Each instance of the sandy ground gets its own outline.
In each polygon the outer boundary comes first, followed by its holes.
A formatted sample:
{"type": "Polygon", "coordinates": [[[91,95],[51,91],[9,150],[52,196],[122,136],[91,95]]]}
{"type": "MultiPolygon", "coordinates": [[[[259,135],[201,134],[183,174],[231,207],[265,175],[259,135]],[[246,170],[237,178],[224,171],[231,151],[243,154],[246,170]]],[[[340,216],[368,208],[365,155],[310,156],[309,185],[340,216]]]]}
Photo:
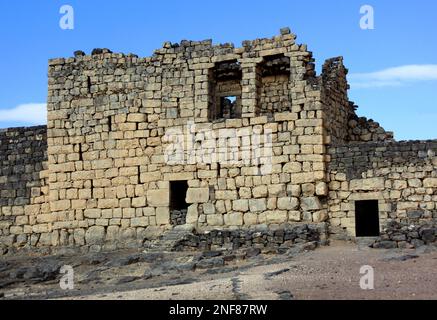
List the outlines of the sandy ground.
{"type": "MultiPolygon", "coordinates": [[[[204,270],[161,270],[151,277],[149,271],[159,266],[159,261],[134,263],[120,267],[102,268],[102,264],[94,261],[88,265],[79,261],[76,266],[78,283],[73,291],[64,291],[59,289],[59,277],[50,281],[37,283],[19,282],[0,288],[0,295],[5,299],[72,299],[87,300],[91,299],[190,300],[208,299],[229,300],[315,300],[332,300],[367,299],[371,300],[390,299],[430,299],[437,300],[437,251],[433,248],[423,248],[416,250],[377,250],[348,243],[338,242],[326,247],[292,256],[284,255],[261,255],[242,261],[232,261],[221,267],[204,270]],[[364,290],[360,288],[360,268],[366,264],[374,269],[374,290],[364,290]]],[[[192,255],[180,253],[165,258],[174,261],[185,262],[192,260],[192,255]]],[[[19,258],[9,263],[24,263],[19,258]]]]}

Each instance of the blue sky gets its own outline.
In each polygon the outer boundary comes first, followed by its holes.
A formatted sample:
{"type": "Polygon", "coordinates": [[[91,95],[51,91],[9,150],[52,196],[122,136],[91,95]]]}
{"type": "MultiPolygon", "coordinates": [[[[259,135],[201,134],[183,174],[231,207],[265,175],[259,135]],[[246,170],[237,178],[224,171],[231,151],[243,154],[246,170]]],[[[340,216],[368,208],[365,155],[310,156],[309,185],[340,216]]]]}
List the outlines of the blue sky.
{"type": "Polygon", "coordinates": [[[387,0],[359,1],[355,0],[271,1],[144,1],[134,0],[114,1],[92,0],[17,1],[0,1],[0,38],[2,42],[0,53],[0,66],[2,74],[0,78],[0,127],[28,125],[44,122],[43,108],[47,93],[47,59],[57,57],[69,57],[78,49],[88,52],[97,47],[106,47],[115,52],[134,53],[140,56],[149,56],[166,41],[178,42],[184,39],[194,40],[213,39],[214,43],[232,42],[239,47],[243,40],[277,35],[281,27],[288,26],[298,35],[297,42],[308,44],[309,50],[313,51],[319,71],[324,60],[334,56],[343,55],[350,72],[351,89],[349,98],[360,106],[358,113],[381,123],[387,130],[394,131],[397,140],[414,139],[437,139],[437,43],[435,35],[437,28],[437,2],[433,0],[387,0]],[[59,27],[60,7],[67,4],[75,9],[75,30],[63,30],[59,27]],[[375,11],[375,30],[362,30],[359,23],[361,18],[360,7],[367,4],[372,5],[375,11]]]}

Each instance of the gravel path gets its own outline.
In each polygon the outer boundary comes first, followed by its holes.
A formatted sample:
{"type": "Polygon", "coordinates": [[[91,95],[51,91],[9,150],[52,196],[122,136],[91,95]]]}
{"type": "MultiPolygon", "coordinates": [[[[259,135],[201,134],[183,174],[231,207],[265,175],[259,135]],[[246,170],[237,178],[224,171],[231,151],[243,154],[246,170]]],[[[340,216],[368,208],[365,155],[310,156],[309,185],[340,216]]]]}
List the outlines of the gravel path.
{"type": "Polygon", "coordinates": [[[355,244],[335,243],[328,247],[321,248],[313,252],[304,253],[294,258],[280,257],[270,257],[261,263],[265,265],[240,268],[235,271],[222,274],[218,277],[204,275],[198,275],[197,280],[192,283],[180,285],[164,286],[156,288],[149,288],[104,294],[94,294],[75,297],[74,299],[197,299],[224,299],[229,300],[266,299],[296,299],[300,300],[313,299],[404,299],[437,299],[437,252],[432,250],[425,250],[429,252],[406,250],[374,250],[366,248],[358,248],[355,244]],[[360,268],[365,265],[374,267],[375,290],[362,290],[359,284],[361,276],[360,268]]]}
{"type": "Polygon", "coordinates": [[[0,257],[0,299],[139,299],[143,300],[166,299],[178,300],[219,299],[227,300],[276,299],[286,300],[337,299],[437,299],[437,251],[435,247],[424,247],[417,250],[377,250],[342,242],[334,242],[328,247],[323,247],[313,251],[280,255],[263,255],[238,252],[232,253],[209,252],[203,253],[152,253],[146,254],[137,250],[82,255],[76,254],[42,257],[19,255],[0,257]],[[71,265],[74,269],[74,278],[75,288],[71,291],[62,290],[59,285],[62,275],[59,271],[62,265],[71,265]],[[374,290],[361,290],[360,285],[360,268],[366,265],[373,267],[374,273],[374,290]]]}

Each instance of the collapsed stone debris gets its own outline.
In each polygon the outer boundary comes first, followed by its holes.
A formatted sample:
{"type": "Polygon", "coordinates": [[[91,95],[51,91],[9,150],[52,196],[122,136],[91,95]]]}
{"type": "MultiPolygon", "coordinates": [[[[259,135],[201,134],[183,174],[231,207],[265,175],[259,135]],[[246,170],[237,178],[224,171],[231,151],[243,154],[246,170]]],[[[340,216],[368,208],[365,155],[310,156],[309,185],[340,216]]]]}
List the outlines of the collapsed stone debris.
{"type": "Polygon", "coordinates": [[[437,210],[437,141],[396,142],[377,122],[356,116],[357,106],[348,99],[347,71],[340,56],[324,62],[321,75],[316,75],[314,60],[306,45],[296,44],[296,37],[287,27],[273,38],[247,41],[238,49],[231,44],[213,45],[211,41],[183,41],[179,44],[166,43],[149,58],[113,53],[107,49],[95,49],[90,56],[76,50],[74,57],[49,60],[48,126],[0,130],[0,242],[3,252],[26,248],[53,248],[69,246],[95,251],[141,246],[177,226],[186,224],[194,227],[200,244],[243,242],[282,245],[286,238],[276,236],[275,230],[285,230],[288,225],[317,225],[325,231],[321,235],[302,238],[309,241],[325,238],[355,239],[359,228],[361,236],[379,237],[395,246],[414,246],[435,241],[437,210]],[[410,231],[384,231],[391,222],[416,226],[410,231]],[[205,236],[213,231],[241,230],[222,240],[205,236]],[[266,229],[264,236],[254,237],[254,229],[261,227],[266,229]]]}

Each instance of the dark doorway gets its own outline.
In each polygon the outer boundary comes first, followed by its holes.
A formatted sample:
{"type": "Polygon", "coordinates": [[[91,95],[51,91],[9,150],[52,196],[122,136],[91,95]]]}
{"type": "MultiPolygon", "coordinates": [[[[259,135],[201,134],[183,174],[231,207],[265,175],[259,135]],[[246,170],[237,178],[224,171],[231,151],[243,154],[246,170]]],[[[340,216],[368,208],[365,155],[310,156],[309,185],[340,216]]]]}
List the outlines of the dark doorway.
{"type": "Polygon", "coordinates": [[[186,202],[186,196],[188,188],[188,182],[186,181],[174,181],[170,182],[170,209],[173,210],[183,210],[188,208],[188,204],[186,202]]]}
{"type": "Polygon", "coordinates": [[[170,214],[171,224],[175,226],[176,225],[184,225],[186,222],[186,218],[188,206],[186,202],[186,196],[188,188],[188,181],[171,181],[170,184],[170,214]]]}
{"type": "Polygon", "coordinates": [[[377,237],[380,235],[379,216],[379,209],[377,200],[368,200],[364,201],[355,201],[355,212],[356,234],[357,237],[377,237]]]}

